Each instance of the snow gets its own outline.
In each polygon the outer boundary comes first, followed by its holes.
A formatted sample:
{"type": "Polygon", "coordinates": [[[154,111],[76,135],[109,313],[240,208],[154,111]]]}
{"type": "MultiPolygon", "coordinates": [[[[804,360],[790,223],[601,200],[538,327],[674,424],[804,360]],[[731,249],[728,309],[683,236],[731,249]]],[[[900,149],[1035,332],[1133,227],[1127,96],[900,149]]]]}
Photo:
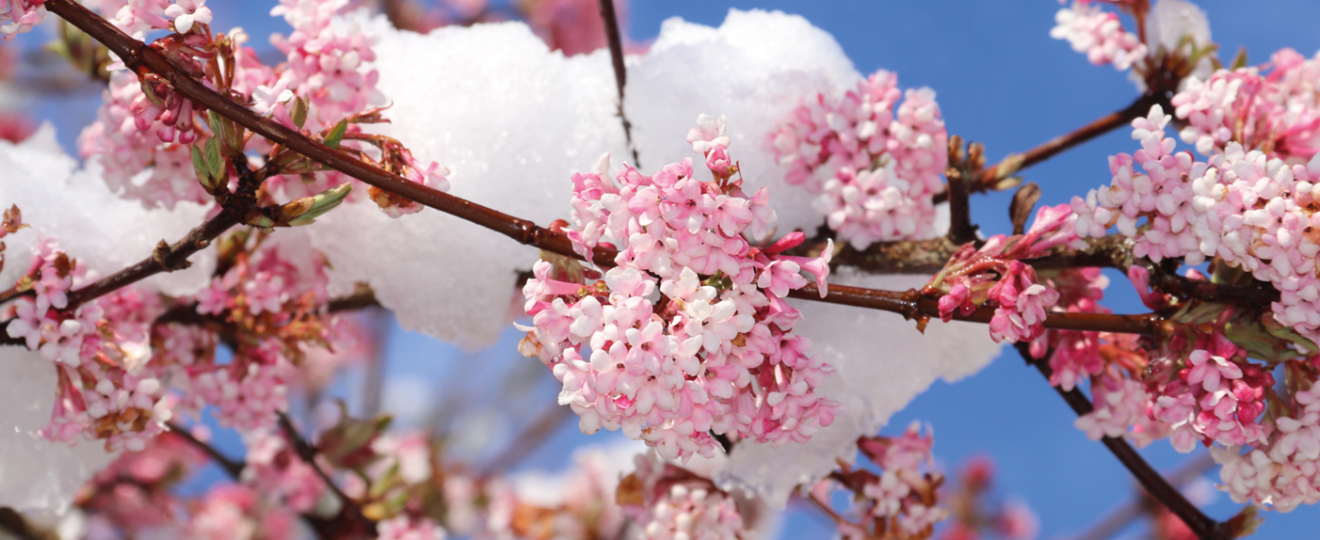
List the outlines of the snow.
{"type": "MultiPolygon", "coordinates": [[[[366,24],[382,36],[377,46],[381,89],[395,104],[382,131],[405,142],[419,158],[438,161],[453,170],[451,193],[542,225],[567,216],[571,173],[590,170],[601,152],[631,162],[614,109],[615,93],[607,51],[570,58],[548,50],[523,24],[511,23],[444,29],[426,36],[393,30],[379,17],[366,24]]],[[[732,152],[750,188],[770,187],[779,234],[796,229],[813,231],[822,220],[800,188],[787,186],[764,141],[767,134],[805,97],[852,86],[861,78],[832,37],[800,17],[780,13],[733,11],[718,29],[670,18],[648,54],[629,58],[626,106],[645,173],[694,154],[685,138],[699,113],[726,115],[732,152]]],[[[499,235],[432,210],[391,221],[369,205],[345,205],[308,230],[314,244],[332,260],[332,291],[347,293],[359,281],[371,284],[383,305],[393,310],[403,326],[470,349],[491,344],[507,325],[516,272],[530,267],[537,254],[499,235]]],[[[782,505],[792,487],[835,469],[835,458],[853,459],[857,436],[876,433],[894,413],[937,379],[956,380],[985,366],[999,351],[982,325],[932,323],[923,337],[897,315],[808,302],[797,304],[807,318],[798,328],[841,372],[826,388],[847,410],[809,444],[778,449],[741,445],[729,469],[732,480],[782,505]]],[[[889,289],[921,286],[927,277],[845,275],[840,282],[889,289]]]]}
{"type": "MultiPolygon", "coordinates": [[[[570,58],[551,51],[521,22],[442,29],[425,36],[393,29],[380,17],[364,24],[382,37],[376,46],[381,89],[395,105],[386,113],[392,122],[380,130],[405,142],[418,158],[437,161],[451,169],[452,194],[543,225],[569,216],[570,176],[575,172],[592,170],[601,153],[611,152],[616,170],[623,159],[631,160],[615,110],[616,93],[607,50],[570,58]]],[[[732,11],[720,29],[670,19],[648,55],[630,58],[627,106],[645,173],[694,154],[684,138],[700,112],[727,115],[733,156],[740,161],[749,187],[770,186],[781,230],[812,229],[823,220],[800,190],[783,185],[783,172],[763,145],[766,135],[803,97],[829,86],[852,86],[860,77],[833,38],[800,17],[778,13],[732,11]]],[[[402,326],[471,349],[492,344],[509,322],[507,315],[518,271],[529,269],[537,252],[457,218],[429,210],[394,221],[365,204],[334,211],[312,228],[312,242],[333,261],[331,292],[348,293],[358,281],[371,284],[383,306],[393,309],[402,326]]]]}
{"type": "MultiPolygon", "coordinates": [[[[790,300],[805,316],[793,331],[812,338],[814,347],[810,350],[838,368],[838,373],[822,384],[821,393],[843,404],[834,424],[817,432],[809,443],[791,444],[778,449],[748,441],[738,442],[730,456],[728,472],[732,484],[754,489],[770,502],[781,507],[797,484],[810,484],[837,468],[836,458],[852,463],[857,453],[855,442],[860,435],[876,435],[892,416],[938,379],[954,382],[980,370],[999,354],[1000,345],[992,341],[984,324],[931,321],[923,335],[916,330],[914,321],[905,321],[899,314],[812,302],[790,300]]],[[[924,285],[930,277],[907,275],[869,275],[847,270],[831,276],[831,283],[891,290],[904,290],[924,285]]]]}
{"type": "MultiPolygon", "coordinates": [[[[5,208],[17,203],[29,228],[5,237],[5,268],[0,274],[0,288],[8,288],[26,271],[30,260],[30,248],[40,235],[55,236],[62,250],[86,265],[90,277],[108,275],[148,257],[161,239],[174,243],[204,221],[205,211],[198,205],[182,204],[172,212],[148,211],[136,202],[122,199],[110,192],[100,177],[100,165],[92,161],[85,169],[75,170],[77,161],[64,153],[56,141],[54,129],[48,124],[42,126],[31,138],[18,146],[0,141],[0,167],[6,177],[0,184],[0,204],[5,208]]],[[[213,250],[205,250],[192,257],[193,267],[186,270],[154,276],[141,282],[142,287],[172,295],[191,294],[206,284],[214,266],[213,250]]]]}
{"type": "MultiPolygon", "coordinates": [[[[4,170],[4,181],[0,183],[0,205],[17,204],[30,228],[5,236],[5,263],[0,275],[0,288],[7,289],[26,271],[31,257],[29,249],[41,234],[58,237],[61,248],[86,265],[90,273],[109,274],[147,257],[161,238],[174,242],[204,220],[201,207],[182,205],[173,212],[147,211],[135,202],[124,200],[109,192],[99,177],[99,167],[93,163],[83,170],[75,170],[76,162],[59,148],[53,129],[48,124],[21,145],[0,142],[0,170],[4,170]]],[[[53,365],[23,347],[0,347],[0,370],[6,382],[0,393],[0,475],[0,505],[22,510],[63,512],[82,483],[113,458],[100,444],[87,442],[69,446],[38,440],[31,433],[48,423],[55,395],[56,377],[53,365]]],[[[203,286],[214,268],[213,252],[195,254],[193,268],[144,280],[142,287],[170,294],[191,294],[203,286]]]]}
{"type": "MultiPolygon", "coordinates": [[[[615,89],[607,51],[570,58],[549,50],[523,23],[506,23],[442,29],[425,36],[394,30],[379,17],[369,24],[382,38],[376,47],[381,90],[396,104],[386,112],[392,123],[381,130],[403,141],[419,159],[438,161],[453,171],[449,193],[543,225],[568,216],[572,173],[591,169],[602,152],[624,153],[623,133],[614,111],[615,89]]],[[[332,291],[348,293],[357,281],[369,283],[384,306],[393,310],[402,326],[471,349],[492,344],[508,324],[507,311],[516,289],[517,270],[530,268],[538,252],[461,219],[429,209],[394,221],[368,203],[338,208],[311,228],[313,242],[333,261],[332,291]]]]}
{"type": "Polygon", "coordinates": [[[67,510],[78,488],[98,470],[114,459],[115,455],[106,453],[100,444],[87,442],[71,446],[38,439],[32,432],[44,426],[49,420],[55,396],[56,374],[53,365],[34,353],[18,347],[0,347],[0,372],[4,373],[5,387],[0,393],[0,443],[0,506],[8,506],[20,511],[43,511],[61,513],[67,510]]]}
{"type": "Polygon", "coordinates": [[[738,161],[746,184],[754,189],[764,186],[770,189],[771,203],[779,218],[775,224],[780,234],[798,229],[813,233],[824,217],[810,205],[811,196],[803,189],[783,182],[787,169],[776,164],[765,138],[804,99],[813,99],[818,91],[832,95],[837,90],[855,87],[861,77],[834,38],[801,17],[777,12],[731,10],[723,24],[716,29],[671,18],[662,24],[661,33],[648,54],[629,65],[625,105],[646,171],[689,157],[697,158],[684,138],[700,113],[726,116],[726,134],[731,138],[730,155],[738,161]]]}

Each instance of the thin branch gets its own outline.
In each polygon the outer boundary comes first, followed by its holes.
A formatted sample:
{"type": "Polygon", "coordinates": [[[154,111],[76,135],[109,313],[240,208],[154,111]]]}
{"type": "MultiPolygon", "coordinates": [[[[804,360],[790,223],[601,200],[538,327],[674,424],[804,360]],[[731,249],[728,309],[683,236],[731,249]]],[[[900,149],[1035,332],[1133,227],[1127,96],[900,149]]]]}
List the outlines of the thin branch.
{"type": "Polygon", "coordinates": [[[6,533],[4,536],[11,537],[17,540],[44,540],[50,538],[55,538],[55,536],[49,533],[41,531],[31,526],[28,521],[21,513],[9,507],[0,507],[0,532],[6,533]]]}
{"type": "Polygon", "coordinates": [[[507,470],[527,456],[555,431],[564,421],[573,416],[571,408],[557,403],[550,403],[536,417],[529,421],[527,425],[513,440],[507,447],[482,467],[479,477],[488,477],[498,472],[507,470]]]}
{"type": "Polygon", "coordinates": [[[99,297],[158,273],[179,270],[189,266],[188,257],[209,245],[211,241],[239,222],[226,210],[222,210],[219,214],[193,230],[183,239],[170,246],[163,239],[150,256],[130,267],[73,291],[69,296],[69,305],[67,309],[73,310],[82,303],[99,297]]]}
{"type": "MultiPolygon", "coordinates": [[[[980,176],[972,182],[971,192],[982,192],[995,189],[1001,181],[1019,171],[1043,161],[1128,123],[1134,119],[1146,115],[1152,105],[1160,103],[1160,99],[1156,95],[1146,94],[1139,97],[1128,106],[1098,119],[1072,132],[1056,137],[1021,154],[1014,154],[983,170],[980,176]]],[[[937,203],[947,199],[948,192],[936,196],[937,203]]]]}
{"type": "Polygon", "coordinates": [[[631,124],[626,115],[624,108],[624,101],[626,82],[626,71],[622,41],[618,18],[613,0],[599,0],[599,7],[610,52],[618,96],[618,102],[617,111],[623,126],[627,143],[633,157],[635,168],[641,168],[638,153],[631,134],[631,124]]]}
{"type": "MultiPolygon", "coordinates": [[[[1148,464],[1124,438],[1104,437],[1101,441],[1130,472],[1152,498],[1161,503],[1184,522],[1200,540],[1230,540],[1231,536],[1225,530],[1222,524],[1209,517],[1187,499],[1172,485],[1148,464]]],[[[1078,388],[1067,391],[1054,387],[1079,417],[1093,412],[1093,404],[1078,388]]],[[[1017,343],[1016,348],[1021,356],[1029,365],[1033,365],[1048,380],[1053,372],[1047,362],[1035,360],[1030,353],[1028,343],[1017,343]]]]}
{"type": "Polygon", "coordinates": [[[318,476],[342,503],[341,513],[349,520],[365,527],[367,532],[373,537],[377,534],[375,521],[366,517],[357,501],[347,496],[331,479],[315,460],[318,450],[312,446],[300,435],[284,412],[277,412],[279,425],[297,455],[315,471],[318,476]]]}
{"type": "MultiPolygon", "coordinates": [[[[479,225],[525,244],[570,257],[579,258],[565,234],[538,226],[532,221],[521,219],[405,179],[363,162],[340,150],[330,148],[283,125],[258,115],[200,83],[172,64],[160,53],[128,35],[73,0],[48,0],[45,5],[49,11],[64,19],[104,44],[136,72],[151,71],[169,81],[177,92],[256,133],[309,158],[385,191],[404,197],[479,225]]],[[[897,295],[907,294],[839,286],[823,299],[811,288],[795,292],[795,297],[927,316],[938,315],[933,297],[906,304],[897,301],[897,295]]],[[[1142,317],[1088,314],[1084,317],[1051,314],[1046,327],[1149,334],[1154,330],[1153,319],[1142,317]]],[[[591,261],[603,267],[613,267],[616,250],[596,248],[591,261]]],[[[991,312],[983,308],[964,320],[989,322],[991,312]]]]}
{"type": "MultiPolygon", "coordinates": [[[[899,292],[830,284],[828,296],[821,298],[815,283],[808,283],[804,288],[789,292],[790,297],[899,313],[909,319],[939,318],[938,298],[921,294],[915,289],[899,292]]],[[[1051,312],[1047,312],[1044,327],[1052,329],[1098,331],[1146,335],[1154,335],[1160,331],[1160,317],[1155,314],[1133,315],[1051,312]]],[[[982,306],[969,315],[953,314],[955,320],[983,323],[989,323],[994,314],[994,308],[982,306]]]]}
{"type": "MultiPolygon", "coordinates": [[[[1135,498],[1112,512],[1097,522],[1093,528],[1082,534],[1071,540],[1105,540],[1115,535],[1133,521],[1149,511],[1151,501],[1148,495],[1143,491],[1135,498]]],[[[1168,481],[1174,486],[1180,489],[1193,480],[1199,477],[1214,465],[1214,461],[1208,452],[1202,452],[1167,477],[1168,481]]]]}
{"type": "Polygon", "coordinates": [[[198,439],[192,435],[190,431],[177,423],[171,422],[167,424],[171,432],[183,439],[191,445],[205,453],[233,479],[238,480],[244,468],[244,464],[233,460],[224,455],[211,445],[198,439]]]}

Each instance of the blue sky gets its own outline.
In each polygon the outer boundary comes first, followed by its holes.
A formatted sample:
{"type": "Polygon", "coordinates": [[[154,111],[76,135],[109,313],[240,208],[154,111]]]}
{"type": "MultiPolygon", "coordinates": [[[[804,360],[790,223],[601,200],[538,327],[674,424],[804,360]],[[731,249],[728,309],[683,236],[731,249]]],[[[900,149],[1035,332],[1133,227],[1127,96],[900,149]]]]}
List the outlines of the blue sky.
{"type": "MultiPolygon", "coordinates": [[[[1125,75],[1107,66],[1092,66],[1065,44],[1048,37],[1058,5],[1051,1],[788,1],[655,0],[632,2],[630,33],[635,40],[655,37],[663,20],[672,16],[717,26],[730,8],[776,9],[798,14],[833,34],[863,74],[882,68],[897,72],[902,87],[929,86],[935,89],[950,132],[985,144],[991,161],[1026,149],[1127,105],[1138,94],[1125,75]]],[[[1128,473],[1099,443],[1091,442],[1072,426],[1074,415],[1035,370],[1027,368],[1014,352],[998,360],[979,374],[954,385],[938,383],[892,420],[897,429],[918,418],[935,426],[935,456],[949,470],[974,454],[989,454],[997,462],[999,491],[1027,502],[1041,516],[1042,538],[1055,538],[1085,530],[1091,523],[1133,496],[1134,486],[1128,473]]],[[[462,399],[532,415],[555,393],[538,363],[517,357],[512,333],[493,349],[470,354],[394,327],[388,349],[391,378],[413,382],[395,388],[399,404],[463,393],[462,399]],[[444,383],[448,375],[475,365],[492,376],[479,388],[457,388],[444,383]],[[497,375],[513,374],[523,398],[510,405],[494,394],[497,375]]],[[[1244,45],[1253,64],[1264,61],[1276,49],[1289,46],[1308,56],[1320,47],[1320,2],[1294,1],[1274,2],[1201,1],[1226,59],[1244,45]]],[[[1042,204],[1058,204],[1108,181],[1106,156],[1136,147],[1122,129],[1026,171],[1023,176],[1043,187],[1042,204]]],[[[265,16],[273,2],[241,0],[217,9],[216,27],[244,26],[255,36],[282,29],[283,23],[265,16]]],[[[1276,539],[1313,537],[1320,510],[1308,506],[1288,515],[1271,513],[1255,538],[1276,539]]],[[[604,441],[608,436],[585,437],[570,422],[526,462],[527,466],[554,467],[563,466],[572,447],[604,441]]],[[[79,106],[42,102],[39,112],[57,123],[66,144],[94,117],[95,97],[79,98],[79,106]]],[[[987,234],[1008,232],[1008,193],[975,196],[972,216],[987,234]]],[[[791,511],[782,538],[822,538],[830,534],[821,521],[801,511],[791,511]]],[[[1107,304],[1122,313],[1142,310],[1125,279],[1113,274],[1107,304]]],[[[1190,457],[1174,453],[1163,440],[1142,452],[1158,469],[1171,470],[1190,457]]],[[[489,419],[490,447],[496,447],[519,426],[498,413],[489,419]]],[[[1240,507],[1220,495],[1207,511],[1222,520],[1240,507]]],[[[341,395],[354,396],[356,387],[346,381],[336,388],[341,395]]]]}

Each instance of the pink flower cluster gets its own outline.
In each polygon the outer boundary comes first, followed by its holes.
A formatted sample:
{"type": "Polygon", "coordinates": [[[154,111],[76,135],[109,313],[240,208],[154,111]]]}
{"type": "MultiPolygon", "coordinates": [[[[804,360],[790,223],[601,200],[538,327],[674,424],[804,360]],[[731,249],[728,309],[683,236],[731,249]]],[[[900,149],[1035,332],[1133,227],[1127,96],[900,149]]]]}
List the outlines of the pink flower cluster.
{"type": "Polygon", "coordinates": [[[948,510],[930,504],[935,489],[939,482],[933,480],[931,474],[922,471],[933,466],[933,432],[928,426],[926,435],[921,435],[920,423],[914,421],[900,437],[859,438],[859,449],[874,463],[882,469],[879,479],[864,486],[862,494],[870,505],[869,516],[895,525],[907,536],[920,535],[935,524],[947,518],[948,510]]]}
{"type": "MultiPolygon", "coordinates": [[[[104,9],[118,10],[115,22],[122,30],[140,37],[153,28],[177,31],[155,43],[179,65],[199,76],[206,75],[208,83],[248,104],[257,112],[309,133],[323,135],[343,120],[380,121],[380,108],[387,102],[376,86],[378,74],[368,66],[376,58],[372,49],[374,39],[355,26],[337,30],[331,19],[348,5],[346,0],[286,0],[271,13],[283,16],[295,29],[289,37],[274,36],[271,41],[288,59],[275,70],[261,63],[243,31],[212,35],[208,26],[212,15],[200,0],[133,0],[128,3],[111,1],[104,9]],[[301,126],[295,126],[292,115],[296,98],[309,108],[301,126]],[[219,59],[227,71],[223,80],[205,65],[223,53],[233,56],[219,59]]],[[[214,135],[206,122],[193,119],[200,113],[193,102],[174,91],[169,82],[150,74],[144,81],[128,70],[115,71],[96,122],[84,130],[79,143],[82,157],[100,157],[110,189],[150,207],[172,207],[183,200],[207,205],[212,198],[197,180],[188,144],[201,144],[214,135]]],[[[339,173],[311,168],[268,178],[264,185],[266,194],[298,197],[312,195],[354,180],[339,173]]],[[[445,191],[448,169],[414,159],[406,149],[376,147],[392,161],[381,165],[409,179],[445,191]]],[[[421,204],[382,195],[376,201],[392,217],[421,210],[421,204]]],[[[348,125],[343,147],[356,152],[371,147],[356,121],[348,125]]],[[[251,137],[245,150],[267,153],[273,146],[262,137],[251,137]]]]}
{"type": "Polygon", "coordinates": [[[817,93],[815,103],[801,105],[767,138],[779,164],[788,166],[787,182],[819,194],[812,205],[826,216],[828,226],[860,250],[876,241],[932,237],[935,217],[933,196],[944,189],[941,177],[948,162],[948,135],[933,91],[927,88],[906,91],[906,100],[894,111],[900,96],[896,74],[879,70],[837,101],[817,93]]]}
{"type": "Polygon", "coordinates": [[[284,437],[274,432],[259,432],[248,438],[241,481],[269,501],[298,513],[311,512],[318,502],[328,491],[327,487],[313,468],[299,457],[284,437]]]}
{"type": "MultiPolygon", "coordinates": [[[[1080,382],[1103,371],[1106,364],[1101,354],[1102,341],[1123,340],[1125,336],[1086,331],[1050,330],[1031,342],[1030,351],[1034,358],[1043,359],[1048,351],[1053,351],[1048,360],[1051,370],[1050,384],[1066,391],[1071,390],[1080,382]]],[[[1065,312],[1080,313],[1109,313],[1108,309],[1099,305],[1109,281],[1101,272],[1101,268],[1087,267],[1061,271],[1047,279],[1049,287],[1059,292],[1060,300],[1055,304],[1065,312]]]]}
{"type": "Polygon", "coordinates": [[[1115,438],[1126,437],[1139,447],[1147,446],[1153,441],[1169,435],[1169,425],[1152,416],[1153,398],[1147,391],[1146,385],[1138,380],[1125,377],[1112,367],[1091,378],[1090,389],[1094,406],[1093,411],[1078,418],[1074,425],[1092,440],[1108,437],[1115,438]]]}
{"type": "Polygon", "coordinates": [[[1244,357],[1236,356],[1236,346],[1222,342],[1216,353],[1226,353],[1223,357],[1203,349],[1194,350],[1186,358],[1186,367],[1177,372],[1177,377],[1161,387],[1152,414],[1171,426],[1171,443],[1179,452],[1189,452],[1194,449],[1197,442],[1203,441],[1208,445],[1211,441],[1233,447],[1264,442],[1268,430],[1257,420],[1265,410],[1265,391],[1274,385],[1274,376],[1261,367],[1247,362],[1244,357]]]}
{"type": "Polygon", "coordinates": [[[198,359],[192,352],[198,340],[209,340],[208,336],[173,330],[167,336],[177,339],[175,347],[161,351],[162,365],[178,373],[174,380],[185,392],[184,407],[195,412],[211,404],[221,424],[249,432],[272,428],[277,412],[287,409],[288,386],[297,380],[296,361],[300,359],[306,346],[313,343],[340,348],[347,348],[352,343],[342,343],[341,328],[330,316],[322,320],[317,315],[314,325],[301,320],[328,302],[325,258],[303,246],[265,242],[252,248],[253,252],[240,254],[224,276],[215,278],[211,286],[198,293],[197,313],[219,317],[240,329],[254,332],[253,337],[240,343],[231,362],[220,366],[211,358],[198,359]]]}
{"type": "Polygon", "coordinates": [[[203,34],[202,27],[194,25],[209,25],[212,19],[212,11],[204,5],[206,0],[178,0],[174,2],[167,0],[114,0],[102,2],[101,9],[108,11],[115,11],[111,21],[124,32],[141,40],[150,30],[168,30],[187,35],[196,27],[203,34]],[[115,10],[116,3],[120,6],[115,10]]]}
{"type": "Polygon", "coordinates": [[[1147,47],[1138,36],[1125,30],[1116,13],[1102,11],[1095,0],[1076,0],[1071,7],[1063,7],[1055,15],[1056,26],[1050,32],[1051,38],[1067,40],[1075,51],[1086,54],[1088,61],[1095,65],[1113,64],[1117,70],[1126,70],[1147,55],[1147,47]]]}
{"type": "Polygon", "coordinates": [[[196,178],[188,147],[174,142],[174,129],[156,120],[140,121],[134,109],[136,104],[147,101],[137,76],[129,71],[112,72],[109,84],[103,95],[104,102],[97,114],[97,120],[86,128],[79,137],[79,151],[83,158],[98,157],[103,170],[103,178],[111,190],[126,198],[140,200],[147,208],[161,206],[171,210],[178,202],[208,203],[211,199],[196,178]]]}
{"type": "Polygon", "coordinates": [[[24,279],[30,281],[35,297],[20,297],[4,311],[9,336],[24,340],[27,347],[55,364],[58,377],[57,397],[50,422],[38,434],[53,441],[74,441],[80,434],[87,439],[103,439],[108,450],[141,450],[149,438],[161,432],[171,413],[160,380],[141,367],[145,360],[131,353],[141,347],[120,348],[129,343],[142,344],[146,342],[148,325],[160,308],[141,298],[134,289],[123,289],[97,302],[88,302],[70,311],[68,293],[85,272],[78,262],[59,250],[55,239],[46,237],[33,248],[33,261],[24,279]],[[125,303],[134,305],[129,309],[120,309],[125,303]],[[102,304],[112,307],[103,311],[102,304]]]}
{"type": "Polygon", "coordinates": [[[1206,162],[1195,162],[1189,152],[1173,153],[1176,141],[1163,135],[1169,118],[1157,104],[1147,117],[1133,121],[1133,137],[1142,141],[1143,148],[1130,158],[1124,153],[1110,159],[1114,177],[1110,187],[1091,191],[1085,200],[1075,196],[1072,202],[1078,235],[1102,237],[1109,226],[1117,225],[1120,233],[1135,240],[1133,255],[1148,257],[1157,262],[1164,258],[1181,257],[1191,266],[1214,256],[1251,272],[1255,278],[1272,284],[1282,295],[1272,306],[1276,320],[1313,338],[1320,334],[1320,278],[1316,278],[1314,258],[1320,249],[1314,230],[1320,223],[1312,208],[1320,198],[1320,160],[1290,166],[1280,158],[1270,158],[1258,149],[1246,153],[1236,140],[1206,162]],[[1133,162],[1141,164],[1146,173],[1134,173],[1133,162]]]}
{"type": "Polygon", "coordinates": [[[208,491],[192,510],[181,531],[172,531],[176,536],[204,540],[228,540],[236,538],[271,539],[295,538],[297,516],[288,509],[264,504],[257,492],[246,486],[239,484],[217,486],[208,491]]]}
{"type": "Polygon", "coordinates": [[[43,0],[0,0],[0,32],[5,40],[11,40],[16,34],[28,32],[35,26],[41,23],[46,13],[43,0]]]}
{"type": "Polygon", "coordinates": [[[380,521],[377,525],[378,535],[376,540],[444,540],[448,537],[445,529],[431,520],[424,517],[412,518],[406,515],[400,515],[393,518],[380,521]]]}
{"type": "Polygon", "coordinates": [[[636,471],[628,478],[637,480],[639,485],[629,486],[629,492],[621,493],[620,500],[624,511],[641,530],[640,538],[647,540],[738,540],[750,537],[734,498],[714,487],[710,481],[667,463],[652,453],[635,456],[636,471]]]}
{"type": "Polygon", "coordinates": [[[1308,377],[1300,376],[1310,387],[1294,393],[1292,403],[1285,405],[1285,412],[1275,419],[1275,430],[1270,433],[1266,442],[1243,454],[1239,447],[1211,448],[1211,454],[1222,467],[1220,474],[1223,484],[1219,487],[1238,503],[1251,502],[1260,506],[1268,505],[1281,512],[1289,512],[1302,504],[1315,504],[1320,502],[1320,385],[1308,377]]]}
{"type": "Polygon", "coordinates": [[[997,341],[1031,341],[1043,335],[1046,312],[1058,302],[1060,293],[1040,282],[1034,269],[1020,261],[1041,256],[1058,246],[1078,247],[1079,240],[1074,231],[1073,218],[1067,205],[1040,208],[1031,229],[1018,236],[995,235],[979,249],[970,243],[955,253],[946,266],[926,287],[926,292],[943,291],[938,304],[941,317],[945,322],[951,321],[955,313],[969,314],[981,305],[990,302],[996,307],[990,326],[991,337],[997,341]]]}
{"type": "Polygon", "coordinates": [[[668,459],[698,453],[709,457],[717,447],[711,433],[737,435],[777,445],[808,440],[819,427],[831,424],[838,403],[817,396],[815,389],[833,368],[805,354],[811,342],[789,332],[801,316],[783,297],[808,283],[801,270],[812,273],[824,295],[829,249],[819,258],[790,257],[781,252],[805,240],[796,232],[767,247],[752,247],[741,234],[748,229],[763,232],[775,217],[764,189],[749,198],[735,180],[720,123],[706,117],[688,138],[706,157],[713,181],[696,177],[690,160],[668,165],[650,178],[625,165],[614,184],[606,175],[607,157],[596,172],[574,175],[574,218],[578,227],[568,233],[579,252],[589,256],[590,249],[607,241],[620,248],[614,269],[568,275],[548,261],[539,261],[523,292],[534,323],[521,350],[544,361],[564,385],[560,400],[580,415],[583,432],[622,428],[629,437],[644,439],[668,459]],[[590,346],[589,357],[582,358],[584,346],[590,346]]]}
{"type": "Polygon", "coordinates": [[[1188,122],[1179,134],[1183,141],[1194,145],[1198,152],[1206,156],[1225,151],[1230,142],[1236,142],[1250,150],[1258,150],[1292,163],[1311,158],[1320,148],[1320,100],[1313,90],[1320,81],[1320,58],[1307,59],[1293,50],[1285,48],[1275,53],[1268,65],[1259,67],[1244,67],[1232,71],[1221,69],[1203,81],[1195,77],[1189,78],[1186,85],[1172,100],[1176,116],[1188,122]]]}

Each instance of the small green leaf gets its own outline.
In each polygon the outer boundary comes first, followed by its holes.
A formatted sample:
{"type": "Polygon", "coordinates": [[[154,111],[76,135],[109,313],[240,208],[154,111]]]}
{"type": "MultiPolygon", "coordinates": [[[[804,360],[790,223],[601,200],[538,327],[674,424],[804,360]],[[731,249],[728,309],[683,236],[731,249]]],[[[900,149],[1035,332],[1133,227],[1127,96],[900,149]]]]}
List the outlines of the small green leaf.
{"type": "Polygon", "coordinates": [[[318,194],[312,197],[312,205],[307,211],[289,222],[289,226],[300,226],[310,224],[316,219],[338,206],[352,189],[352,185],[346,183],[318,194]]]}
{"type": "Polygon", "coordinates": [[[304,126],[309,109],[308,103],[302,97],[295,97],[292,110],[291,118],[295,125],[300,129],[304,126]]]}
{"type": "Polygon", "coordinates": [[[1247,52],[1244,46],[1240,48],[1229,69],[1234,70],[1245,67],[1247,67],[1248,63],[1247,52]]]}
{"type": "Polygon", "coordinates": [[[210,193],[213,191],[212,184],[204,155],[201,149],[196,145],[192,145],[190,148],[191,157],[197,179],[206,190],[210,193]]]}
{"type": "Polygon", "coordinates": [[[339,145],[346,131],[347,125],[347,120],[342,120],[337,124],[336,124],[325,138],[324,143],[327,146],[331,148],[338,148],[339,145]]]}
{"type": "Polygon", "coordinates": [[[224,139],[226,135],[225,127],[222,118],[213,110],[207,110],[208,124],[215,138],[224,139]]]}
{"type": "Polygon", "coordinates": [[[213,137],[208,139],[205,145],[205,158],[211,185],[219,187],[227,179],[225,161],[220,149],[220,143],[217,137],[213,137]]]}

